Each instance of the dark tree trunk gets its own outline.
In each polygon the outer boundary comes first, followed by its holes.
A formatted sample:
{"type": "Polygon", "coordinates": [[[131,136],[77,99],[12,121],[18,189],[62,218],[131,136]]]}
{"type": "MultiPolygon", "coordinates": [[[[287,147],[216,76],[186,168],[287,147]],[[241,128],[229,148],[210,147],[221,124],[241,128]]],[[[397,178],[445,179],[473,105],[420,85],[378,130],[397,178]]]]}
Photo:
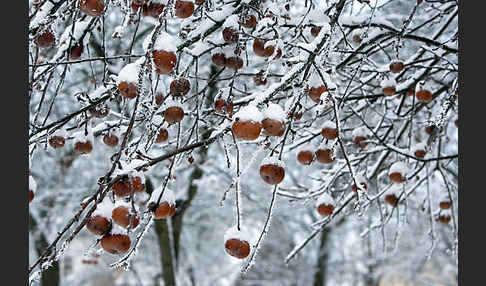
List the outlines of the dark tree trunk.
{"type": "MultiPolygon", "coordinates": [[[[169,234],[167,219],[159,220],[155,221],[155,226],[161,253],[161,260],[163,271],[163,279],[165,283],[164,285],[171,286],[176,285],[175,274],[177,268],[180,250],[180,238],[182,231],[184,214],[191,204],[192,201],[196,195],[198,189],[193,180],[201,179],[203,171],[200,167],[207,160],[207,148],[204,146],[197,150],[200,160],[194,163],[194,168],[190,176],[190,179],[187,199],[176,201],[176,213],[171,218],[172,233],[169,234]],[[170,235],[172,234],[173,245],[173,253],[171,247],[170,235]]],[[[209,102],[211,102],[216,92],[215,86],[211,86],[208,92],[209,102]]],[[[150,195],[153,190],[153,186],[150,180],[147,178],[147,191],[150,195]]],[[[209,139],[212,131],[203,132],[201,140],[209,139]]],[[[211,70],[211,75],[217,72],[213,66],[211,70]]]]}
{"type": "Polygon", "coordinates": [[[172,256],[168,225],[166,219],[165,219],[155,221],[155,225],[156,231],[158,238],[161,255],[161,262],[163,270],[163,275],[164,285],[169,286],[176,286],[175,273],[174,260],[172,256]]]}
{"type": "Polygon", "coordinates": [[[321,235],[320,245],[318,253],[318,258],[316,267],[316,271],[314,275],[314,286],[325,286],[326,284],[326,277],[327,259],[328,257],[326,248],[326,244],[328,237],[329,230],[326,228],[324,228],[321,235]]]}

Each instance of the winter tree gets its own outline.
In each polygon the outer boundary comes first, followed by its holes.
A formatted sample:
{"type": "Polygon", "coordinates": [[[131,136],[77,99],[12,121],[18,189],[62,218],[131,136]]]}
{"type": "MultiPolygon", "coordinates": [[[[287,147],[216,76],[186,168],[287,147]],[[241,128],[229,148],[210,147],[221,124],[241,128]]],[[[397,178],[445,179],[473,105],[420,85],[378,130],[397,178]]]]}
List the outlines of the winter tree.
{"type": "Polygon", "coordinates": [[[458,0],[54,0],[29,0],[29,150],[29,285],[363,285],[457,285],[458,265],[458,0]]]}

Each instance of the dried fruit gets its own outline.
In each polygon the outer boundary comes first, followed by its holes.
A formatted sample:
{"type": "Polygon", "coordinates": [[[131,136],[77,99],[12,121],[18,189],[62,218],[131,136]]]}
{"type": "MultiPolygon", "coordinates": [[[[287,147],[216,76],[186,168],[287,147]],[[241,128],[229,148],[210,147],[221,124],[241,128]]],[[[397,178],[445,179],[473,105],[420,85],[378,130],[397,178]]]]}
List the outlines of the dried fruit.
{"type": "Polygon", "coordinates": [[[250,253],[250,246],[248,242],[234,238],[230,239],[225,242],[225,249],[228,254],[232,256],[237,258],[242,259],[246,258],[250,253]]]}
{"type": "Polygon", "coordinates": [[[178,122],[182,121],[182,120],[184,116],[184,110],[179,106],[171,106],[164,110],[163,115],[166,122],[170,124],[178,123],[178,122]]]}
{"type": "Polygon", "coordinates": [[[267,183],[271,185],[276,185],[283,181],[283,180],[285,176],[285,171],[283,167],[277,164],[262,164],[260,167],[260,177],[267,183]]]}
{"type": "Polygon", "coordinates": [[[130,224],[130,228],[132,228],[132,229],[137,227],[139,223],[139,218],[135,215],[130,213],[130,211],[128,207],[124,206],[119,206],[112,210],[112,220],[117,224],[127,229],[130,224]]]}
{"type": "Polygon", "coordinates": [[[164,219],[168,217],[170,217],[174,215],[176,211],[176,207],[175,204],[170,204],[167,202],[161,202],[155,211],[154,215],[154,219],[164,219]]]}
{"type": "Polygon", "coordinates": [[[96,17],[101,15],[104,9],[104,1],[102,0],[78,0],[80,11],[90,16],[96,17]]]}
{"type": "Polygon", "coordinates": [[[110,231],[112,226],[111,221],[107,218],[100,215],[96,215],[91,217],[90,217],[86,225],[86,228],[92,233],[96,235],[102,235],[109,232],[110,231]]]}
{"type": "Polygon", "coordinates": [[[173,80],[170,84],[170,91],[173,96],[183,96],[187,94],[190,90],[191,86],[190,81],[183,77],[179,77],[179,78],[173,80]]]}
{"type": "Polygon", "coordinates": [[[101,240],[101,245],[104,250],[112,254],[122,254],[126,252],[130,249],[131,243],[130,237],[128,235],[122,234],[106,234],[101,240]]]}
{"type": "Polygon", "coordinates": [[[155,140],[155,143],[160,143],[164,142],[168,140],[168,133],[167,129],[163,128],[160,128],[158,132],[157,136],[155,140]]]}
{"type": "Polygon", "coordinates": [[[175,15],[180,18],[187,18],[193,15],[195,8],[194,3],[191,1],[177,0],[175,3],[175,15]]]}

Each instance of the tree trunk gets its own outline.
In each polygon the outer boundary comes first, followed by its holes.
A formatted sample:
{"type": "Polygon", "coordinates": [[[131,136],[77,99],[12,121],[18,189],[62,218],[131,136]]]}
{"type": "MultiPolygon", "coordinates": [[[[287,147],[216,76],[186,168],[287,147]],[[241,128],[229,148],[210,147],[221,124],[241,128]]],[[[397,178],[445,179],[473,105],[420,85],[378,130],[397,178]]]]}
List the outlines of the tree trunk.
{"type": "Polygon", "coordinates": [[[161,262],[163,270],[163,278],[165,286],[176,286],[175,273],[175,269],[171,249],[168,225],[166,219],[165,219],[155,221],[155,226],[160,248],[161,256],[161,262]]]}
{"type": "MultiPolygon", "coordinates": [[[[155,229],[157,237],[159,243],[162,271],[161,271],[165,286],[176,286],[175,271],[172,254],[169,234],[169,230],[166,218],[161,220],[154,220],[155,229]]],[[[146,178],[146,190],[149,195],[151,195],[154,189],[150,178],[146,178]]]]}
{"type": "Polygon", "coordinates": [[[326,244],[328,236],[329,231],[326,227],[322,231],[320,245],[318,253],[318,258],[316,267],[316,271],[314,275],[314,286],[325,286],[326,284],[326,277],[327,259],[328,257],[326,248],[326,244]]]}
{"type": "MultiPolygon", "coordinates": [[[[39,285],[46,286],[55,286],[59,285],[60,279],[59,262],[55,261],[50,268],[42,272],[41,277],[41,284],[39,285]]],[[[33,236],[35,240],[34,243],[36,250],[39,255],[47,248],[49,244],[44,234],[40,231],[38,231],[37,223],[33,216],[29,213],[29,218],[30,222],[29,225],[29,230],[33,233],[38,232],[37,238],[35,238],[35,235],[33,236]]]]}
{"type": "MultiPolygon", "coordinates": [[[[194,184],[194,180],[200,179],[203,174],[203,170],[199,167],[207,160],[207,149],[205,145],[197,150],[200,160],[194,164],[194,168],[190,176],[188,195],[186,200],[176,200],[176,212],[173,217],[171,217],[172,234],[174,252],[172,252],[167,221],[167,219],[159,220],[155,221],[155,225],[161,253],[161,261],[163,269],[163,278],[166,286],[176,285],[175,275],[180,251],[180,237],[182,232],[183,218],[186,211],[188,209],[198,190],[197,185],[194,184]]],[[[211,102],[216,90],[212,84],[208,92],[209,101],[211,102]]],[[[212,131],[202,131],[202,141],[210,138],[212,131]]],[[[149,179],[147,179],[147,191],[150,195],[153,190],[153,186],[149,179]]],[[[216,74],[216,69],[212,66],[211,75],[216,74]]]]}

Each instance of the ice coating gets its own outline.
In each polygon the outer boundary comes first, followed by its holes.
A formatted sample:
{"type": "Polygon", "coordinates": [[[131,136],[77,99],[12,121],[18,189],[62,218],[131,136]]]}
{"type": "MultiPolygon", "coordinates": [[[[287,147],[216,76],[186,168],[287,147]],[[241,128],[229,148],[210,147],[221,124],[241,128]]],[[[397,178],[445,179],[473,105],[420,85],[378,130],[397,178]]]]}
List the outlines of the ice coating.
{"type": "Polygon", "coordinates": [[[163,119],[165,119],[160,115],[154,115],[152,119],[152,123],[157,126],[159,126],[163,123],[163,119]]]}
{"type": "Polygon", "coordinates": [[[355,176],[354,177],[357,183],[362,184],[362,183],[367,184],[367,180],[365,176],[361,174],[355,174],[355,176]]]}

